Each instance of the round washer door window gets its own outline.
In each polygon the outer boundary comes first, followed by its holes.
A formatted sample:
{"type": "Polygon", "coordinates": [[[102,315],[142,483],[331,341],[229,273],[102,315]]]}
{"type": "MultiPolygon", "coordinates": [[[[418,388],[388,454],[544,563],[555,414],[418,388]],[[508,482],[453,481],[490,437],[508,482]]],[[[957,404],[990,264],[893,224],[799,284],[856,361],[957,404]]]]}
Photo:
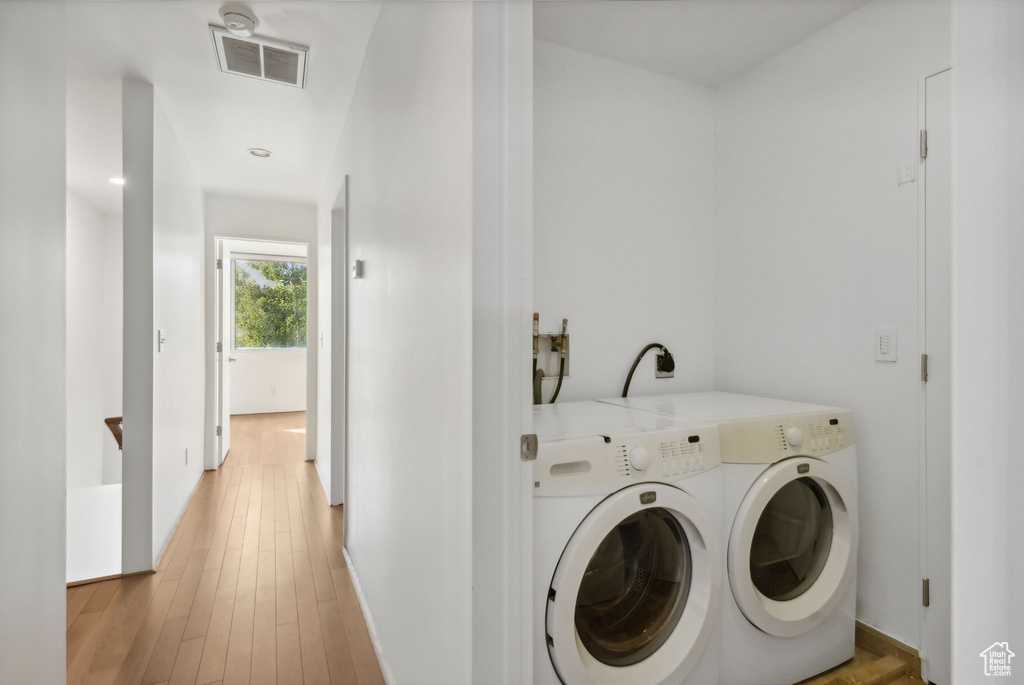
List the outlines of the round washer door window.
{"type": "Polygon", "coordinates": [[[762,595],[776,601],[788,601],[803,594],[818,578],[828,558],[833,535],[832,512],[827,495],[820,485],[812,479],[806,477],[790,481],[779,489],[764,508],[754,532],[750,556],[750,571],[753,584],[762,595]]]}
{"type": "MultiPolygon", "coordinates": [[[[689,494],[665,483],[643,483],[624,488],[602,500],[580,523],[562,553],[550,584],[545,620],[549,655],[562,683],[613,685],[636,682],[663,685],[682,682],[701,658],[720,607],[722,568],[715,524],[706,507],[689,494]]],[[[705,485],[717,481],[717,472],[699,475],[705,485]]]]}
{"type": "Polygon", "coordinates": [[[690,547],[684,530],[675,515],[660,506],[635,512],[621,521],[602,540],[586,568],[576,599],[575,626],[583,647],[600,662],[612,666],[628,666],[647,658],[661,647],[676,626],[683,612],[691,582],[692,566],[690,547]]]}
{"type": "Polygon", "coordinates": [[[736,513],[728,550],[728,576],[737,605],[748,620],[762,631],[780,637],[789,637],[809,631],[830,615],[842,598],[854,573],[857,541],[855,483],[848,487],[839,471],[826,462],[814,458],[794,457],[775,464],[762,473],[743,499],[736,513]]]}

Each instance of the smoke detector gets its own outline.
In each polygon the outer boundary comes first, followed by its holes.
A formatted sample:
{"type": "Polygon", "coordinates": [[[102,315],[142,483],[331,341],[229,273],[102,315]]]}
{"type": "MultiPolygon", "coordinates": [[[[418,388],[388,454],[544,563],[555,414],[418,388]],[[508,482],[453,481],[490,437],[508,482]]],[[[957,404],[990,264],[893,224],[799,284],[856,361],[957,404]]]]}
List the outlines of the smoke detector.
{"type": "Polygon", "coordinates": [[[233,35],[245,38],[253,36],[259,25],[259,21],[256,17],[245,14],[239,11],[224,8],[220,10],[220,14],[227,30],[233,35]]]}
{"type": "Polygon", "coordinates": [[[210,26],[219,66],[223,72],[300,88],[304,89],[308,48],[254,36],[245,37],[225,27],[210,26]]]}

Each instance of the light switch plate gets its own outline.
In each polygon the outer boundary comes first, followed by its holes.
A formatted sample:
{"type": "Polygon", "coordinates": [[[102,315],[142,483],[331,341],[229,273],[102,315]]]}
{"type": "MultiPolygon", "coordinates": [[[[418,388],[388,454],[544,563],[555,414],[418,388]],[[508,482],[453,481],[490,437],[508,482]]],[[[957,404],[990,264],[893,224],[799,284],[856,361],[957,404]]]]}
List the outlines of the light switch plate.
{"type": "Polygon", "coordinates": [[[901,185],[914,182],[916,179],[916,164],[912,164],[902,165],[898,167],[897,174],[897,184],[901,185]]]}
{"type": "Polygon", "coordinates": [[[893,329],[882,329],[875,331],[874,340],[874,357],[876,361],[889,362],[895,362],[897,359],[897,331],[893,329]]]}

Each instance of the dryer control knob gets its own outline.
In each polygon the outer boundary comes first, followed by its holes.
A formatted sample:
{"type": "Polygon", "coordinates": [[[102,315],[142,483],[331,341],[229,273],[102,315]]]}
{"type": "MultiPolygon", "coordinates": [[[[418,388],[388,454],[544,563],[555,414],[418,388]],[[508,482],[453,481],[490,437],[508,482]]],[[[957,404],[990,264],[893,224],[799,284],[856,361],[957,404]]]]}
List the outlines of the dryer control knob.
{"type": "Polygon", "coordinates": [[[651,460],[651,456],[649,451],[646,447],[638,446],[632,449],[629,454],[629,459],[631,467],[638,471],[644,471],[649,465],[651,460]]]}
{"type": "Polygon", "coordinates": [[[798,427],[793,426],[786,429],[785,434],[786,439],[789,444],[795,447],[799,446],[803,441],[804,436],[802,430],[798,427]]]}

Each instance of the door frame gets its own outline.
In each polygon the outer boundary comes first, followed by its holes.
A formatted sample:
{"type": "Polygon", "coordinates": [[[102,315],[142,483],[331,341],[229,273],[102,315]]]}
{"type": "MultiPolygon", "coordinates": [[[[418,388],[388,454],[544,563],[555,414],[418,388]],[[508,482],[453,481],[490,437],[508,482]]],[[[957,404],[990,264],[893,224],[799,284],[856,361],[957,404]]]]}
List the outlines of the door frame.
{"type": "MultiPolygon", "coordinates": [[[[212,406],[207,412],[211,417],[211,428],[204,461],[204,470],[217,470],[228,454],[220,452],[221,438],[216,433],[216,426],[225,424],[229,433],[230,409],[222,424],[222,397],[223,385],[220,364],[222,354],[226,360],[231,352],[230,342],[222,339],[224,327],[223,318],[231,314],[224,305],[234,300],[222,294],[222,284],[217,263],[221,259],[226,274],[233,252],[223,244],[233,241],[294,246],[301,246],[305,251],[305,259],[307,266],[307,279],[312,271],[309,241],[274,239],[217,234],[210,237],[213,257],[208,274],[213,284],[212,320],[214,330],[208,360],[214,370],[211,401],[212,406]],[[222,343],[222,352],[217,351],[217,343],[222,343]]],[[[313,288],[307,284],[307,341],[304,383],[309,384],[311,359],[308,322],[310,321],[310,292],[313,288]]],[[[271,252],[260,252],[260,248],[246,250],[243,254],[254,255],[265,254],[272,257],[283,257],[290,256],[271,252]]],[[[307,388],[306,426],[309,426],[308,386],[307,388]]],[[[307,430],[306,436],[308,449],[309,434],[307,430]]]]}
{"type": "MultiPolygon", "coordinates": [[[[348,194],[349,176],[345,174],[330,215],[331,245],[330,267],[331,271],[330,316],[330,329],[331,376],[329,380],[330,406],[330,457],[331,464],[330,505],[341,505],[348,501],[347,453],[348,449],[347,414],[348,395],[347,391],[348,361],[348,278],[348,194]]],[[[350,521],[349,511],[344,513],[343,520],[343,547],[347,544],[350,521]]]]}
{"type": "Polygon", "coordinates": [[[472,551],[473,620],[472,675],[473,682],[529,683],[533,672],[532,570],[532,463],[521,461],[521,435],[532,433],[532,424],[533,184],[533,3],[472,3],[473,42],[472,365],[472,551]]]}
{"type": "MultiPolygon", "coordinates": [[[[929,578],[932,571],[929,564],[928,453],[927,429],[928,425],[927,382],[918,379],[918,455],[919,477],[919,566],[923,592],[923,579],[929,578]]],[[[928,352],[927,319],[927,227],[926,204],[927,160],[918,154],[918,186],[917,190],[918,212],[918,357],[928,352]]],[[[928,619],[922,599],[919,609],[919,655],[921,659],[921,675],[924,682],[929,682],[929,646],[926,640],[926,626],[928,619]]],[[[924,131],[927,127],[927,79],[952,71],[951,66],[921,78],[918,83],[918,131],[924,131]]],[[[947,466],[947,475],[951,476],[952,466],[951,461],[947,466]]]]}

